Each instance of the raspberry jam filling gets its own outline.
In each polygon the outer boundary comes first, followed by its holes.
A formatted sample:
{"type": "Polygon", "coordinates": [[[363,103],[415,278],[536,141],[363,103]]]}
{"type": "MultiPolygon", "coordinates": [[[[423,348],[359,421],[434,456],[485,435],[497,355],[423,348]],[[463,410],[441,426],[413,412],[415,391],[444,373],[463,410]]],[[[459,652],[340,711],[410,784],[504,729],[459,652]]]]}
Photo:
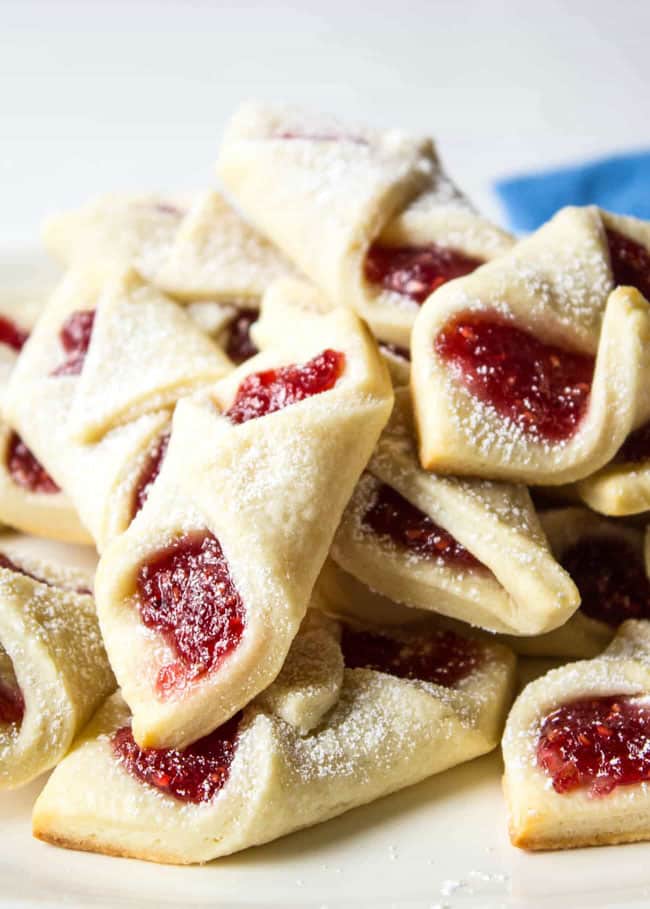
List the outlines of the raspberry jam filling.
{"type": "Polygon", "coordinates": [[[484,652],[478,643],[459,636],[450,631],[431,631],[402,641],[384,634],[366,631],[356,631],[344,626],[341,643],[345,666],[351,669],[366,668],[392,675],[404,679],[419,680],[452,687],[473,672],[482,663],[484,652]]]}
{"type": "Polygon", "coordinates": [[[594,358],[542,342],[526,331],[500,320],[498,316],[466,313],[450,321],[437,336],[434,347],[437,354],[447,365],[452,373],[470,392],[495,410],[502,417],[511,421],[524,433],[554,443],[568,440],[575,432],[587,409],[594,368],[594,358]]]}
{"type": "Polygon", "coordinates": [[[407,362],[411,361],[410,351],[406,348],[391,342],[382,342],[380,341],[378,346],[382,352],[391,354],[394,356],[407,362]]]}
{"type": "Polygon", "coordinates": [[[196,804],[210,801],[221,790],[228,780],[237,746],[241,714],[237,714],[223,725],[182,751],[174,749],[142,749],[135,743],[130,726],[124,726],[114,733],[111,740],[114,754],[123,768],[142,782],[152,786],[164,793],[182,801],[196,804]]]}
{"type": "Polygon", "coordinates": [[[425,514],[403,497],[393,488],[386,484],[380,484],[371,504],[363,516],[363,524],[377,535],[387,537],[397,544],[421,556],[441,560],[447,564],[452,564],[469,569],[482,568],[482,564],[450,534],[436,524],[425,514]]]}
{"type": "Polygon", "coordinates": [[[14,322],[7,318],[0,315],[0,342],[17,352],[21,350],[29,336],[28,333],[19,328],[14,322]]]}
{"type": "Polygon", "coordinates": [[[637,701],[625,696],[611,696],[578,700],[559,707],[545,718],[542,724],[537,745],[537,765],[551,778],[554,790],[561,794],[585,787],[592,797],[605,796],[618,786],[625,786],[650,780],[650,704],[637,701]]]}
{"type": "Polygon", "coordinates": [[[646,299],[650,300],[650,251],[644,246],[632,239],[612,229],[607,229],[606,232],[614,281],[617,286],[632,286],[641,292],[646,299]]]}
{"type": "Polygon", "coordinates": [[[581,609],[587,616],[616,627],[627,619],[650,619],[650,586],[641,555],[625,540],[613,537],[586,537],[562,554],[561,563],[571,576],[579,590],[581,598],[581,609]]]}
{"type": "Polygon", "coordinates": [[[95,310],[81,310],[72,313],[65,321],[60,329],[59,338],[67,358],[52,372],[51,376],[60,376],[79,375],[82,370],[91,339],[95,316],[95,310]]]}
{"type": "Polygon", "coordinates": [[[282,367],[252,374],[244,378],[238,389],[233,403],[226,414],[233,423],[240,424],[275,412],[310,397],[332,389],[342,374],[345,366],[345,355],[341,352],[330,349],[326,349],[305,364],[282,367]]]}
{"type": "Polygon", "coordinates": [[[25,707],[24,700],[21,690],[16,686],[12,685],[0,678],[0,723],[5,724],[20,724],[23,718],[25,707]]]}
{"type": "Polygon", "coordinates": [[[644,424],[630,434],[626,439],[622,446],[617,453],[614,459],[616,463],[639,463],[650,460],[650,422],[644,424]]]}
{"type": "Polygon", "coordinates": [[[151,487],[158,476],[168,448],[171,432],[168,430],[161,434],[144,465],[134,488],[131,515],[131,520],[141,510],[148,496],[151,487]]]}
{"type": "Polygon", "coordinates": [[[226,353],[231,360],[237,364],[244,362],[259,352],[250,335],[250,328],[259,318],[259,310],[245,308],[238,311],[228,328],[228,336],[226,344],[226,353]]]}
{"type": "Polygon", "coordinates": [[[24,443],[17,433],[12,432],[9,439],[6,465],[13,482],[17,485],[31,492],[50,494],[59,493],[60,489],[44,468],[24,443]]]}
{"type": "Polygon", "coordinates": [[[440,286],[453,279],[467,275],[483,264],[482,260],[468,256],[461,252],[453,249],[436,245],[393,247],[374,243],[368,251],[364,264],[364,277],[370,283],[409,298],[420,305],[440,286]]]}
{"type": "Polygon", "coordinates": [[[229,568],[218,540],[208,532],[197,532],[182,537],[150,558],[139,569],[136,582],[138,606],[144,624],[162,634],[177,656],[176,662],[161,667],[157,680],[158,691],[162,695],[216,668],[239,644],[245,625],[244,606],[230,574],[229,568]]]}

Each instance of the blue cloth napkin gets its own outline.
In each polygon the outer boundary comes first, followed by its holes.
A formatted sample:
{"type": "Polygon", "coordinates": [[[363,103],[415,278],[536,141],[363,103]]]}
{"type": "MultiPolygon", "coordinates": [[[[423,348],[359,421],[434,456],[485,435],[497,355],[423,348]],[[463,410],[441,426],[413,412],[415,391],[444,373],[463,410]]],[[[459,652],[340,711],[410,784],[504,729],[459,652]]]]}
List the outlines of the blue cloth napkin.
{"type": "Polygon", "coordinates": [[[631,215],[650,220],[650,150],[614,156],[580,165],[503,179],[495,183],[495,190],[504,206],[512,229],[523,232],[533,230],[549,219],[558,209],[566,205],[579,205],[594,204],[617,214],[631,215]]]}

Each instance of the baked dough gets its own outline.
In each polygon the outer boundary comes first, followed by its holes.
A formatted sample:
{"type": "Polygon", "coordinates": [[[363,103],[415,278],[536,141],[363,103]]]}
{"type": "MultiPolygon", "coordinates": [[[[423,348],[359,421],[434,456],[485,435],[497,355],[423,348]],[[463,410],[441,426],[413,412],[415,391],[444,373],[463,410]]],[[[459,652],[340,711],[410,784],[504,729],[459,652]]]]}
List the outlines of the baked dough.
{"type": "Polygon", "coordinates": [[[364,278],[364,263],[371,244],[376,238],[383,246],[419,246],[433,243],[485,260],[500,254],[510,247],[512,238],[479,216],[443,173],[430,140],[394,130],[380,131],[351,127],[330,118],[310,115],[296,109],[249,102],[238,111],[227,128],[218,163],[218,175],[252,224],[272,240],[335,304],[353,306],[381,340],[408,347],[411,328],[419,306],[408,297],[371,284],[364,278]]]}
{"type": "Polygon", "coordinates": [[[545,850],[620,843],[650,838],[650,791],[646,784],[621,785],[606,795],[593,798],[585,787],[561,794],[554,790],[546,773],[537,766],[536,747],[541,723],[556,707],[582,699],[603,696],[639,696],[646,699],[650,690],[650,624],[645,621],[626,621],[619,629],[615,639],[601,657],[557,668],[528,685],[516,701],[508,718],[503,740],[505,770],[504,787],[509,813],[510,836],[514,845],[531,850],[545,850]]]}
{"type": "MultiPolygon", "coordinates": [[[[81,523],[68,497],[61,491],[39,491],[32,489],[17,481],[10,471],[8,460],[11,447],[17,443],[11,429],[0,420],[0,522],[22,531],[67,542],[86,543],[91,542],[90,536],[81,523]]],[[[43,301],[35,297],[23,297],[18,290],[15,295],[0,298],[0,320],[8,320],[8,328],[15,327],[14,344],[0,343],[0,402],[4,396],[5,389],[18,357],[20,344],[25,342],[32,330],[43,308],[43,301]]]]}
{"type": "Polygon", "coordinates": [[[115,276],[98,292],[93,274],[69,272],[58,287],[19,359],[6,392],[5,415],[61,488],[68,493],[100,551],[109,539],[126,528],[132,519],[134,491],[147,460],[170,425],[173,406],[180,397],[226,373],[232,366],[219,347],[203,334],[181,307],[163,296],[131,270],[115,276]],[[94,309],[96,314],[88,352],[80,375],[53,375],[63,356],[58,333],[71,314],[94,309]]]}
{"type": "MultiPolygon", "coordinates": [[[[630,288],[615,289],[604,227],[613,225],[630,234],[629,219],[618,219],[592,208],[567,208],[499,260],[487,264],[466,277],[442,286],[420,310],[413,332],[411,378],[423,466],[433,470],[550,485],[562,484],[588,477],[611,460],[630,431],[648,420],[650,413],[648,366],[650,355],[650,307],[638,291],[630,288]],[[490,313],[531,333],[538,340],[597,357],[586,411],[572,436],[555,443],[526,432],[461,386],[435,350],[435,339],[456,315],[490,313]]],[[[637,229],[647,234],[650,247],[650,226],[636,221],[637,229]]]]}
{"type": "Polygon", "coordinates": [[[24,718],[11,723],[0,722],[0,789],[19,787],[57,764],[67,751],[73,739],[102,702],[116,687],[102,643],[92,596],[76,591],[84,576],[35,559],[27,559],[0,540],[0,554],[19,570],[0,566],[0,684],[18,691],[24,702],[24,718]],[[33,579],[21,571],[30,572],[48,583],[33,579]]]}
{"type": "MultiPolygon", "coordinates": [[[[235,753],[225,785],[210,802],[184,803],[131,775],[113,754],[110,735],[129,721],[128,710],[118,694],[110,698],[79,738],[73,750],[52,775],[34,807],[33,828],[36,837],[61,846],[168,863],[185,864],[208,861],[316,824],[493,749],[497,742],[513,688],[514,660],[506,648],[484,644],[482,661],[454,687],[402,678],[367,668],[345,669],[339,698],[317,726],[307,733],[276,712],[273,688],[279,685],[283,691],[299,690],[313,662],[308,658],[303,668],[302,640],[299,634],[287,658],[293,665],[290,687],[284,677],[243,710],[235,753]]],[[[332,622],[328,649],[338,650],[338,627],[332,622]]],[[[408,632],[394,632],[407,646],[412,639],[408,632]]]]}
{"type": "Polygon", "coordinates": [[[579,596],[574,584],[553,557],[525,487],[480,480],[437,476],[422,469],[418,463],[408,389],[396,390],[394,412],[344,514],[331,550],[332,559],[345,571],[388,599],[457,618],[488,630],[518,634],[539,634],[564,624],[579,606],[579,596]],[[363,520],[382,484],[387,484],[459,542],[485,567],[472,567],[422,555],[374,532],[363,520]]]}
{"type": "MultiPolygon", "coordinates": [[[[134,715],[134,736],[141,746],[183,747],[224,722],[272,681],[279,672],[303,615],[344,507],[390,413],[393,397],[389,377],[370,333],[355,315],[343,309],[320,316],[296,308],[291,330],[281,342],[248,361],[204,395],[181,401],[176,409],[169,448],[158,479],[143,508],[126,532],[106,549],[98,568],[96,587],[99,613],[106,646],[125,698],[134,715]],[[220,667],[191,680],[163,697],[155,687],[161,669],[177,658],[171,647],[152,629],[145,635],[136,604],[136,579],[144,562],[187,535],[207,532],[216,538],[243,606],[246,627],[237,646],[220,667]],[[259,418],[236,424],[219,411],[228,411],[245,377],[265,370],[305,363],[328,348],[345,354],[344,370],[334,387],[259,418]]],[[[299,291],[290,279],[270,291],[290,298],[299,291]]]]}

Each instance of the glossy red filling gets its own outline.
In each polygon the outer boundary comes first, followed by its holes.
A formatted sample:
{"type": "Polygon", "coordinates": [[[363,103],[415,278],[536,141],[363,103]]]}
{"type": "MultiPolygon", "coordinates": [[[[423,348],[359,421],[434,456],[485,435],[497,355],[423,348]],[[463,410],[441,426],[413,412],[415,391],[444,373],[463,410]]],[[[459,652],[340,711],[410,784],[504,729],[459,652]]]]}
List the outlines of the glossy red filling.
{"type": "Polygon", "coordinates": [[[4,344],[17,352],[21,350],[29,335],[28,333],[24,331],[12,321],[4,316],[0,315],[0,343],[4,344]]]}
{"type": "Polygon", "coordinates": [[[650,619],[650,586],[641,555],[626,541],[618,537],[586,537],[562,554],[561,562],[576,584],[581,596],[581,610],[588,616],[616,627],[627,619],[650,619]]]}
{"type": "Polygon", "coordinates": [[[23,718],[25,707],[23,695],[19,688],[8,684],[0,678],[0,723],[11,724],[20,724],[23,718]]]}
{"type": "Polygon", "coordinates": [[[31,492],[51,494],[60,492],[60,489],[44,468],[24,443],[17,433],[12,432],[9,440],[6,461],[8,471],[15,484],[31,492]]]}
{"type": "Polygon", "coordinates": [[[386,484],[380,484],[371,504],[363,516],[363,524],[379,536],[386,536],[399,545],[419,555],[440,560],[447,563],[469,568],[483,567],[481,563],[447,531],[437,525],[434,521],[403,497],[393,488],[386,484]]]}
{"type": "Polygon", "coordinates": [[[132,519],[142,508],[148,496],[151,487],[158,476],[168,448],[171,432],[169,430],[161,434],[144,465],[136,483],[133,494],[132,519]]]}
{"type": "Polygon", "coordinates": [[[484,263],[480,260],[453,249],[436,245],[393,247],[375,243],[370,248],[366,256],[364,267],[365,279],[370,283],[407,297],[421,305],[439,286],[453,279],[467,275],[484,263]]]}
{"type": "Polygon", "coordinates": [[[618,452],[614,460],[618,463],[639,463],[650,459],[650,421],[632,432],[627,438],[618,452]]]}
{"type": "Polygon", "coordinates": [[[216,668],[238,645],[244,630],[245,616],[243,603],[230,574],[228,565],[218,540],[209,532],[186,535],[153,556],[139,568],[136,583],[138,606],[144,624],[162,634],[177,656],[176,661],[160,669],[157,681],[159,693],[163,694],[216,668]]]}
{"type": "Polygon", "coordinates": [[[112,735],[112,745],[114,753],[125,770],[142,782],[155,787],[162,792],[183,801],[197,804],[210,801],[221,790],[228,780],[237,745],[241,714],[238,714],[223,725],[182,751],[174,749],[142,749],[135,743],[130,726],[122,727],[112,735]]]}
{"type": "Polygon", "coordinates": [[[226,352],[229,358],[238,365],[256,354],[258,350],[253,341],[250,334],[251,326],[259,319],[259,310],[245,308],[238,311],[228,328],[228,336],[226,344],[226,352]]]}
{"type": "Polygon", "coordinates": [[[382,352],[389,353],[405,361],[410,362],[411,358],[409,349],[390,342],[383,342],[379,341],[379,347],[382,352]]]}
{"type": "Polygon", "coordinates": [[[580,788],[588,788],[590,796],[605,796],[618,786],[630,785],[650,780],[650,704],[641,703],[623,695],[580,700],[561,706],[546,717],[542,724],[537,746],[537,765],[551,778],[555,792],[564,793],[580,788]]]}
{"type": "Polygon", "coordinates": [[[308,362],[299,366],[293,365],[251,374],[244,379],[238,388],[233,404],[226,414],[233,423],[240,424],[283,409],[307,398],[332,389],[342,374],[345,364],[345,355],[341,352],[330,349],[326,349],[308,362]]]}
{"type": "Polygon", "coordinates": [[[569,439],[575,432],[587,409],[594,368],[594,358],[542,342],[526,331],[500,320],[498,316],[466,313],[449,322],[435,339],[435,352],[450,368],[451,373],[475,396],[495,409],[500,416],[509,420],[524,432],[550,442],[559,442],[569,439]]]}
{"type": "Polygon", "coordinates": [[[614,281],[617,286],[631,286],[637,288],[650,302],[650,252],[646,247],[632,239],[612,229],[606,230],[614,281]]]}
{"type": "Polygon", "coordinates": [[[402,641],[384,634],[366,631],[356,631],[344,626],[341,645],[346,667],[371,669],[405,679],[420,680],[451,687],[467,676],[481,664],[484,654],[482,648],[475,642],[461,637],[450,631],[431,631],[418,637],[402,641]]]}
{"type": "Polygon", "coordinates": [[[52,372],[53,376],[79,375],[82,370],[91,339],[95,316],[95,310],[81,310],[72,313],[65,321],[60,329],[59,338],[66,355],[65,360],[52,372]]]}

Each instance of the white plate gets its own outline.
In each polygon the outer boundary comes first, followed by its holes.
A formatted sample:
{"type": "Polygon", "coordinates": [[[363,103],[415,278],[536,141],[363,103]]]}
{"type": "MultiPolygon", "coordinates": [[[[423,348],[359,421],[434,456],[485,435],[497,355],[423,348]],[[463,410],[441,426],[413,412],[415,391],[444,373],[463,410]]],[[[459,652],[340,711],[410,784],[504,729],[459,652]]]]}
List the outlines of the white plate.
{"type": "MultiPolygon", "coordinates": [[[[176,868],[55,849],[30,838],[30,808],[44,782],[42,778],[19,792],[0,795],[0,906],[5,907],[200,907],[285,909],[296,906],[336,909],[346,907],[390,907],[416,909],[598,909],[646,909],[650,903],[650,843],[552,854],[528,855],[511,847],[507,839],[505,810],[500,788],[501,762],[496,752],[322,825],[202,867],[176,868]]],[[[31,291],[50,275],[42,267],[42,258],[26,256],[9,268],[0,267],[0,293],[12,293],[17,284],[31,291]]],[[[86,567],[93,558],[91,550],[27,539],[25,546],[86,567]]]]}

